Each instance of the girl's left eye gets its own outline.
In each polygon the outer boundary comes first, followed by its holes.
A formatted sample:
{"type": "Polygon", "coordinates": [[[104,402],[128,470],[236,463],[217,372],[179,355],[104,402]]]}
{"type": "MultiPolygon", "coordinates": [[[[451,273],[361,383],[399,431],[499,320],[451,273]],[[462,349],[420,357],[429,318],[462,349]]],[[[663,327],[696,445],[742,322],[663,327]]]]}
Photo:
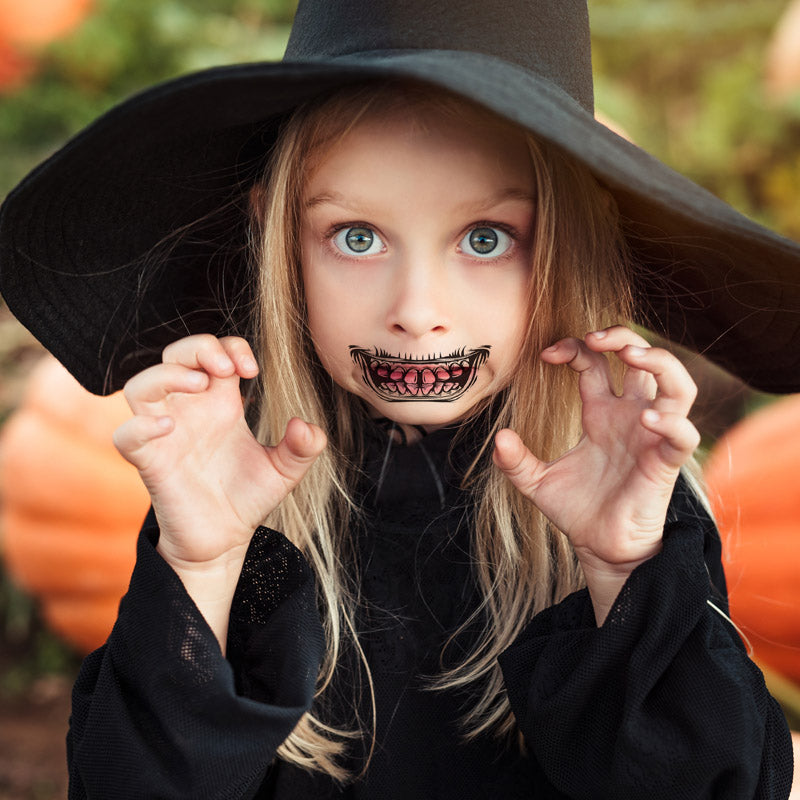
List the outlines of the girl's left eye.
{"type": "Polygon", "coordinates": [[[506,253],[513,243],[512,237],[504,231],[495,227],[485,226],[479,226],[467,232],[459,244],[461,251],[469,255],[481,258],[496,258],[506,253]]]}
{"type": "Polygon", "coordinates": [[[334,245],[345,255],[357,257],[375,255],[383,251],[385,246],[378,234],[373,229],[363,226],[354,226],[341,229],[333,236],[334,245]]]}

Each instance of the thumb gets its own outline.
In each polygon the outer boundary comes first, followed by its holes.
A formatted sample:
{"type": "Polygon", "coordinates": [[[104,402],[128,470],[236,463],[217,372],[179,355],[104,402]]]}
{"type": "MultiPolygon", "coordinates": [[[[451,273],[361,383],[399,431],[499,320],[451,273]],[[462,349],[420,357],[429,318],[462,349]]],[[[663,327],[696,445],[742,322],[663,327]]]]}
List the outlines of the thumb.
{"type": "Polygon", "coordinates": [[[518,434],[510,429],[502,429],[495,435],[495,448],[493,454],[493,460],[496,466],[501,469],[518,490],[532,500],[543,474],[545,466],[527,447],[522,441],[518,434]]]}
{"type": "Polygon", "coordinates": [[[324,432],[317,426],[295,417],[289,421],[284,436],[277,446],[265,448],[273,467],[283,480],[288,494],[297,485],[326,446],[327,440],[324,432]]]}

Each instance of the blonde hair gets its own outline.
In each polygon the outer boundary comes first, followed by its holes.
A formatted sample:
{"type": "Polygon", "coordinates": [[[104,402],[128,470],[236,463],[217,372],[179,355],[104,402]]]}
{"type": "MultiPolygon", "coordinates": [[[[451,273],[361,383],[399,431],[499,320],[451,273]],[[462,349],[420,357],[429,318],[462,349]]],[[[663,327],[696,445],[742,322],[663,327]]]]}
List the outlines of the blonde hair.
{"type": "MultiPolygon", "coordinates": [[[[477,502],[472,545],[473,571],[483,601],[466,624],[484,620],[483,630],[468,657],[455,667],[430,678],[430,690],[470,686],[477,699],[461,720],[466,738],[487,732],[512,737],[517,730],[496,657],[512,642],[533,615],[583,585],[581,572],[568,540],[494,468],[486,457],[495,430],[511,426],[537,455],[549,461],[576,443],[581,433],[580,404],[572,371],[543,365],[537,353],[557,339],[631,320],[629,265],[614,201],[583,166],[553,145],[526,134],[534,170],[536,204],[528,328],[512,384],[492,402],[494,414],[482,433],[485,444],[463,481],[477,502]]],[[[299,237],[302,193],[307,177],[327,148],[370,114],[401,109],[422,125],[431,114],[507,128],[514,127],[462,98],[418,83],[379,84],[346,89],[323,101],[300,107],[285,124],[272,154],[264,182],[254,190],[251,199],[260,302],[257,346],[263,360],[257,437],[266,443],[278,440],[291,416],[300,416],[323,427],[330,443],[303,481],[266,522],[286,534],[305,555],[316,574],[327,644],[315,704],[278,751],[279,757],[303,767],[320,770],[341,781],[348,777],[339,761],[348,737],[359,735],[366,723],[355,718],[352,731],[333,730],[324,720],[325,698],[337,665],[346,651],[361,654],[353,618],[358,601],[358,575],[349,522],[355,509],[351,494],[361,461],[361,426],[364,412],[359,401],[332,382],[316,357],[306,325],[301,275],[299,237]]],[[[367,692],[372,692],[368,666],[364,662],[367,692]]],[[[355,685],[353,707],[362,688],[355,685]]]]}

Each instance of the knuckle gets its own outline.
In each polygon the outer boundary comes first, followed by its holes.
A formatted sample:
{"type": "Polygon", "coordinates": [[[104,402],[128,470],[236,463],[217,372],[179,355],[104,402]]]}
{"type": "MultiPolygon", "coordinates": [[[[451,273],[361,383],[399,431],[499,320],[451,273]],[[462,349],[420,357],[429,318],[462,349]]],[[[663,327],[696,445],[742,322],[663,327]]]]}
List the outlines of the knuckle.
{"type": "Polygon", "coordinates": [[[249,344],[243,337],[230,335],[221,338],[219,341],[225,348],[234,348],[238,349],[243,348],[249,348],[249,344]]]}
{"type": "Polygon", "coordinates": [[[142,393],[143,389],[147,382],[148,378],[156,367],[149,367],[130,378],[125,384],[123,388],[123,395],[130,407],[138,400],[142,393]]]}
{"type": "Polygon", "coordinates": [[[124,434],[123,429],[124,426],[119,426],[113,431],[112,436],[112,442],[117,450],[121,452],[123,451],[124,434]]]}
{"type": "Polygon", "coordinates": [[[614,337],[624,337],[625,340],[635,345],[642,347],[649,347],[650,345],[645,338],[628,326],[621,324],[615,324],[604,329],[607,335],[614,337]]]}
{"type": "Polygon", "coordinates": [[[188,356],[196,356],[203,353],[208,352],[220,346],[219,341],[213,334],[205,333],[200,334],[193,334],[179,339],[166,346],[162,352],[162,362],[169,363],[179,362],[188,356]]]}

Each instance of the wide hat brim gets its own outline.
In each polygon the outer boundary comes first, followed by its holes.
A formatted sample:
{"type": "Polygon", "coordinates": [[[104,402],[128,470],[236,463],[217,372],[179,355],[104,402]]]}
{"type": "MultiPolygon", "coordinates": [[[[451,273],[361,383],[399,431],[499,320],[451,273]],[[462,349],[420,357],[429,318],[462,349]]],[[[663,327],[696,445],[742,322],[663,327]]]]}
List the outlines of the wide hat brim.
{"type": "Polygon", "coordinates": [[[596,121],[590,112],[552,82],[505,60],[474,52],[419,50],[400,52],[370,52],[304,62],[259,63],[216,68],[164,83],[121,103],[83,131],[27,177],[7,198],[0,212],[0,291],[14,314],[91,392],[113,392],[135,373],[158,360],[161,349],[176,338],[193,332],[242,333],[251,298],[248,293],[246,207],[249,187],[257,178],[280,121],[298,104],[347,84],[386,78],[419,79],[463,95],[557,145],[588,166],[616,198],[637,268],[635,287],[642,322],[668,338],[698,351],[756,388],[772,392],[800,391],[800,246],[763,228],[596,121]]]}

